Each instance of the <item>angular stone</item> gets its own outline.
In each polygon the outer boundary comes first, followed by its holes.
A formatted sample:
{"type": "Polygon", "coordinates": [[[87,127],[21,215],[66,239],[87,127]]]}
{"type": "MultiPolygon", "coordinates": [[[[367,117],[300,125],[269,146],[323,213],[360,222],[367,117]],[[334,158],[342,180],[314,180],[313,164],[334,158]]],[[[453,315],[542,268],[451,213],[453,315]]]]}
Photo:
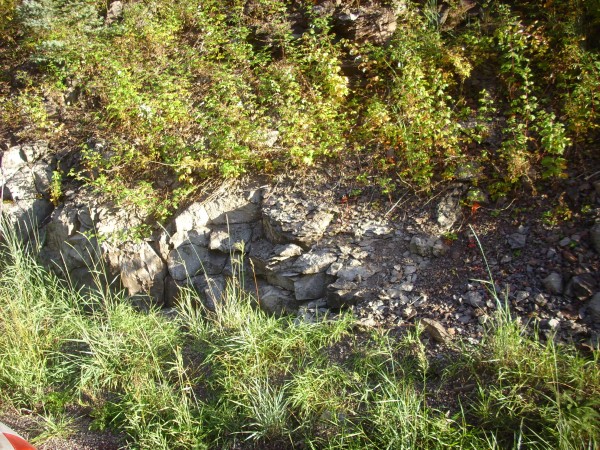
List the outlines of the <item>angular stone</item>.
{"type": "Polygon", "coordinates": [[[323,273],[316,273],[318,274],[305,275],[301,277],[294,282],[294,287],[295,297],[297,301],[312,300],[323,297],[326,287],[326,275],[323,273]]]}
{"type": "Polygon", "coordinates": [[[456,190],[445,196],[440,202],[437,207],[437,223],[445,230],[450,229],[462,216],[462,209],[460,203],[460,191],[456,190]]]}
{"type": "Polygon", "coordinates": [[[354,282],[343,280],[339,280],[327,286],[327,305],[331,308],[337,309],[342,307],[356,304],[359,298],[357,291],[358,285],[354,282]]]}
{"type": "Polygon", "coordinates": [[[111,271],[119,275],[123,286],[127,289],[127,293],[131,296],[146,295],[150,297],[155,305],[162,305],[164,301],[164,280],[167,273],[166,265],[147,242],[133,243],[129,242],[117,247],[109,247],[105,250],[111,271]]]}
{"type": "Polygon", "coordinates": [[[520,233],[513,233],[507,237],[507,241],[510,247],[515,250],[517,249],[521,249],[525,247],[527,239],[527,235],[520,233]]]}
{"type": "Polygon", "coordinates": [[[272,314],[279,315],[292,313],[298,310],[297,303],[292,292],[278,287],[266,285],[259,289],[259,306],[265,311],[272,314]]]}
{"type": "Polygon", "coordinates": [[[483,298],[482,294],[478,292],[473,291],[469,291],[465,296],[466,302],[471,306],[474,308],[480,308],[484,305],[483,298]]]}
{"type": "Polygon", "coordinates": [[[321,205],[308,202],[302,202],[297,198],[284,197],[270,200],[262,209],[264,233],[270,241],[277,244],[286,244],[292,242],[304,248],[308,248],[319,241],[333,218],[333,214],[321,205]]]}
{"type": "Polygon", "coordinates": [[[294,291],[295,287],[295,283],[298,278],[295,274],[272,272],[266,273],[266,278],[267,282],[275,286],[277,286],[290,291],[294,291]]]}
{"type": "Polygon", "coordinates": [[[170,275],[166,275],[164,283],[165,287],[164,301],[164,305],[168,307],[174,306],[179,300],[179,295],[182,288],[186,286],[186,281],[177,281],[173,279],[170,275]]]}
{"type": "Polygon", "coordinates": [[[425,257],[431,256],[432,252],[432,248],[434,244],[435,240],[418,236],[413,236],[410,242],[409,246],[412,253],[425,257]]]}
{"type": "Polygon", "coordinates": [[[175,218],[175,226],[176,232],[182,232],[189,231],[193,229],[201,229],[206,227],[210,219],[203,204],[198,202],[192,204],[175,218]]]}
{"type": "Polygon", "coordinates": [[[364,5],[350,10],[345,8],[337,11],[333,14],[334,29],[337,34],[350,40],[360,42],[370,42],[376,45],[381,45],[387,43],[392,36],[397,27],[397,14],[395,8],[387,7],[379,7],[375,8],[364,5]]]}
{"type": "Polygon", "coordinates": [[[15,231],[17,237],[25,241],[34,235],[34,231],[49,218],[55,208],[50,202],[44,199],[37,199],[33,200],[24,200],[17,203],[4,202],[3,207],[3,213],[10,228],[15,231]]]}
{"type": "Polygon", "coordinates": [[[288,258],[301,255],[303,251],[302,247],[294,244],[288,244],[286,245],[279,245],[274,248],[273,252],[277,257],[282,258],[288,258]]]}
{"type": "Polygon", "coordinates": [[[350,260],[344,264],[342,268],[336,274],[340,279],[348,281],[354,281],[361,282],[367,279],[373,275],[375,271],[369,267],[363,266],[361,262],[356,260],[350,260]]]}
{"type": "Polygon", "coordinates": [[[573,277],[570,281],[567,290],[570,294],[574,296],[580,300],[586,300],[590,298],[594,292],[597,284],[595,277],[591,274],[582,274],[573,277]]]}
{"type": "Polygon", "coordinates": [[[218,225],[245,223],[253,222],[260,219],[260,207],[255,203],[246,199],[241,193],[234,192],[219,197],[205,204],[205,208],[211,223],[218,225]]]}
{"type": "Polygon", "coordinates": [[[421,323],[425,326],[425,331],[436,341],[440,343],[447,343],[451,338],[449,334],[441,323],[432,319],[425,318],[421,319],[421,323]]]}
{"type": "Polygon", "coordinates": [[[547,292],[558,295],[562,294],[563,290],[563,280],[561,275],[557,272],[553,272],[541,281],[547,292]]]}
{"type": "Polygon", "coordinates": [[[110,24],[122,18],[123,12],[123,3],[118,0],[112,2],[107,12],[106,21],[107,24],[110,24]]]}
{"type": "Polygon", "coordinates": [[[209,310],[214,311],[216,307],[217,303],[221,301],[225,292],[225,278],[219,275],[214,276],[204,275],[199,275],[191,278],[191,285],[199,295],[204,304],[209,310]]]}
{"type": "Polygon", "coordinates": [[[178,231],[173,234],[170,239],[170,243],[174,248],[181,246],[182,244],[189,243],[199,246],[208,246],[211,230],[206,227],[199,227],[201,228],[191,229],[187,231],[178,231]]]}
{"type": "Polygon", "coordinates": [[[220,228],[212,231],[210,237],[209,248],[212,250],[217,250],[224,253],[230,253],[233,251],[239,251],[244,250],[245,253],[249,250],[249,246],[252,236],[252,228],[246,224],[232,224],[225,228],[220,228]]]}
{"type": "Polygon", "coordinates": [[[173,279],[180,281],[193,277],[203,270],[206,274],[213,275],[218,274],[222,272],[228,256],[220,253],[210,252],[207,248],[191,244],[184,244],[170,252],[167,263],[169,272],[173,279]]]}
{"type": "Polygon", "coordinates": [[[296,270],[301,274],[312,274],[326,271],[332,263],[337,260],[337,256],[335,254],[322,250],[303,254],[299,257],[292,266],[292,270],[296,270]]]}

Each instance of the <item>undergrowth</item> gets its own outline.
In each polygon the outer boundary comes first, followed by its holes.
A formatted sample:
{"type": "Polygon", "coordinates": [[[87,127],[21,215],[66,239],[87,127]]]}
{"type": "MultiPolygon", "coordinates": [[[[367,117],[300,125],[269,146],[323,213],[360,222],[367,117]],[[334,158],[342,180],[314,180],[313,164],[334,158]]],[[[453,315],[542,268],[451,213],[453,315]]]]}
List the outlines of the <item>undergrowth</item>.
{"type": "Polygon", "coordinates": [[[46,430],[36,438],[38,443],[55,436],[69,437],[73,415],[83,410],[92,417],[95,429],[111,429],[126,434],[129,448],[154,449],[231,448],[399,449],[430,448],[553,448],[562,449],[595,448],[599,442],[600,371],[598,350],[587,356],[578,354],[572,347],[531,337],[496,295],[500,311],[490,325],[480,346],[450,344],[455,360],[441,367],[422,340],[420,325],[401,333],[356,330],[351,315],[313,323],[268,315],[255,308],[252,296],[242,291],[236,278],[229,281],[224,298],[215,302],[215,311],[204,310],[194,292],[184,291],[175,319],[158,310],[138,311],[120,294],[112,294],[110,289],[77,291],[56,279],[36,262],[34,252],[10,241],[3,249],[0,277],[0,397],[3,407],[24,407],[45,418],[46,430]]]}
{"type": "MultiPolygon", "coordinates": [[[[570,163],[590,156],[600,123],[599,0],[555,0],[541,8],[534,1],[485,1],[469,12],[461,12],[459,2],[449,2],[457,16],[443,24],[437,11],[443,2],[372,1],[368,5],[391,10],[398,28],[385,44],[345,38],[332,14],[322,14],[313,1],[255,0],[244,2],[236,0],[123,2],[123,14],[108,21],[109,2],[93,0],[34,0],[23,2],[5,0],[0,3],[0,102],[2,137],[20,140],[47,139],[57,151],[81,153],[81,164],[66,169],[64,182],[78,178],[124,206],[134,207],[149,217],[164,219],[210,177],[236,177],[246,173],[272,174],[290,167],[307,167],[326,161],[378,186],[388,194],[402,182],[429,190],[437,180],[452,180],[465,166],[484,167],[482,175],[496,197],[524,183],[534,187],[542,180],[563,178],[570,163]]],[[[361,3],[343,2],[340,7],[356,12],[361,3]]]]}

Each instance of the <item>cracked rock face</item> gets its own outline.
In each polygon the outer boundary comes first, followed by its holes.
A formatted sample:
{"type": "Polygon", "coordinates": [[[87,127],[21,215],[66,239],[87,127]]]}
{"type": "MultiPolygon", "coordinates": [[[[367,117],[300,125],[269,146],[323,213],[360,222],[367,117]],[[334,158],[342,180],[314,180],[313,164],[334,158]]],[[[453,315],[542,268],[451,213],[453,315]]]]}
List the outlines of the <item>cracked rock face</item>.
{"type": "Polygon", "coordinates": [[[48,266],[67,276],[78,286],[96,287],[95,271],[103,267],[105,262],[110,275],[118,275],[121,284],[132,298],[148,303],[162,305],[164,300],[164,281],[167,271],[166,265],[148,242],[122,242],[115,238],[124,230],[139,223],[139,221],[121,209],[113,209],[97,204],[90,193],[82,191],[76,200],[68,202],[53,212],[50,222],[44,229],[46,240],[41,252],[40,257],[48,266]]]}
{"type": "Polygon", "coordinates": [[[313,202],[304,202],[298,198],[283,198],[275,199],[271,198],[263,207],[263,225],[268,239],[274,243],[285,244],[291,242],[305,248],[309,248],[320,240],[333,218],[332,212],[313,202]]]}
{"type": "Polygon", "coordinates": [[[151,303],[162,305],[164,301],[164,282],[167,271],[166,266],[162,259],[158,256],[148,242],[141,242],[137,243],[126,243],[124,246],[104,248],[112,271],[119,274],[121,282],[131,296],[143,297],[148,296],[151,303]]]}
{"type": "Polygon", "coordinates": [[[0,186],[3,202],[2,209],[5,216],[21,238],[25,238],[48,218],[54,208],[48,198],[54,165],[48,145],[44,142],[38,142],[11,147],[3,153],[0,165],[1,169],[0,176],[0,186]]]}
{"type": "MultiPolygon", "coordinates": [[[[433,341],[444,344],[456,333],[476,336],[498,305],[483,288],[463,283],[473,276],[486,278],[484,262],[493,273],[503,272],[510,282],[506,292],[513,310],[522,315],[539,314],[539,330],[584,334],[600,326],[598,308],[598,257],[595,231],[600,230],[600,224],[553,236],[526,220],[493,230],[492,241],[495,245],[483,262],[475,237],[467,232],[441,240],[440,212],[452,221],[451,212],[459,213],[460,200],[453,197],[467,194],[468,190],[458,188],[438,205],[431,205],[428,215],[390,219],[380,210],[352,204],[339,205],[336,199],[286,185],[269,188],[255,188],[232,184],[203,200],[189,205],[149,239],[138,241],[127,240],[127,230],[142,223],[128,211],[100,202],[83,188],[54,211],[43,231],[45,238],[41,258],[80,286],[94,286],[93,266],[102,263],[109,269],[109,280],[116,275],[135,303],[173,306],[184,290],[195,290],[207,308],[216,310],[229,283],[238,281],[260,307],[272,314],[295,314],[299,320],[315,321],[346,308],[351,309],[361,325],[394,327],[421,321],[433,341]],[[448,283],[446,292],[432,292],[429,286],[441,287],[438,278],[448,283]]],[[[22,180],[14,175],[26,172],[40,162],[38,149],[26,147],[9,154],[3,165],[13,181],[22,180]]],[[[45,184],[33,179],[27,189],[38,189],[45,184]]],[[[497,285],[497,292],[505,292],[504,286],[497,285]]]]}

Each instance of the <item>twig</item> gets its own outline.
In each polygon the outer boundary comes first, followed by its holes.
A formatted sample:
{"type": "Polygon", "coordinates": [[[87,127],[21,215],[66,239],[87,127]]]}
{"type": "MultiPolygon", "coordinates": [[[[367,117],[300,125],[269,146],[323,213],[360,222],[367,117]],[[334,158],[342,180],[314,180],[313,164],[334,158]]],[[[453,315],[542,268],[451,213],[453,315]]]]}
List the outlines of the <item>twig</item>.
{"type": "MultiPolygon", "coordinates": [[[[405,192],[399,199],[384,215],[384,217],[386,217],[397,207],[398,207],[402,199],[403,201],[404,197],[406,197],[407,194],[405,192]]],[[[409,200],[406,200],[406,201],[401,204],[403,204],[407,202],[409,200]]]]}

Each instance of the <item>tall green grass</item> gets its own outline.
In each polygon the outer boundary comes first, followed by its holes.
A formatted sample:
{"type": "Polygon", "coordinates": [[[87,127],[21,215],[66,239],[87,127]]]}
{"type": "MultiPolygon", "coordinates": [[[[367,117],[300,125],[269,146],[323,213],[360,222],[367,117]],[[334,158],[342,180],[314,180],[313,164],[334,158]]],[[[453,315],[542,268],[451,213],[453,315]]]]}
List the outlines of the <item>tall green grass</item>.
{"type": "Polygon", "coordinates": [[[183,292],[176,318],[168,318],[158,310],[138,311],[124,297],[107,289],[76,291],[37,264],[34,253],[9,240],[4,246],[0,274],[0,398],[5,406],[25,407],[46,418],[47,427],[36,442],[58,435],[69,435],[71,417],[64,410],[69,405],[92,415],[94,428],[109,428],[125,433],[130,449],[279,448],[341,449],[490,448],[552,448],[563,449],[596,448],[599,439],[600,373],[597,351],[584,357],[570,347],[534,338],[503,306],[488,328],[482,345],[468,348],[455,342],[447,350],[454,360],[440,364],[421,338],[420,326],[401,333],[356,331],[351,315],[315,323],[299,322],[290,317],[275,318],[256,309],[254,297],[241,291],[239,280],[231,279],[222,299],[214,299],[215,311],[207,311],[193,292],[183,292]]]}

